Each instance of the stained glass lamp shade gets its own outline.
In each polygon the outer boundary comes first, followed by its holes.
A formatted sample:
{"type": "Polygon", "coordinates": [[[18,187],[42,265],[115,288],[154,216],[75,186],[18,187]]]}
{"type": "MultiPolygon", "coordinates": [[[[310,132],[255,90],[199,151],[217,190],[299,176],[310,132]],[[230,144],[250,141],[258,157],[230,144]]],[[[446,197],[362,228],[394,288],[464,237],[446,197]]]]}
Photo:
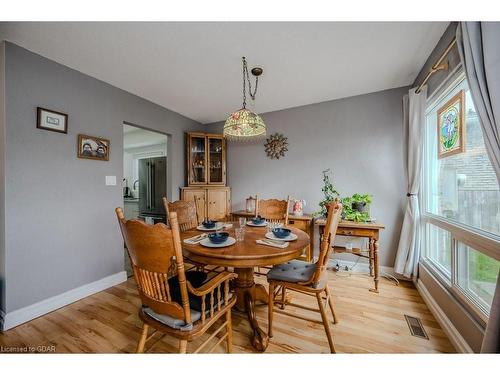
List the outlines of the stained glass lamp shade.
{"type": "Polygon", "coordinates": [[[266,126],[261,117],[253,112],[245,108],[243,108],[231,114],[227,119],[225,123],[223,132],[224,136],[230,140],[236,140],[240,141],[249,140],[256,140],[265,138],[266,132],[266,126]]]}

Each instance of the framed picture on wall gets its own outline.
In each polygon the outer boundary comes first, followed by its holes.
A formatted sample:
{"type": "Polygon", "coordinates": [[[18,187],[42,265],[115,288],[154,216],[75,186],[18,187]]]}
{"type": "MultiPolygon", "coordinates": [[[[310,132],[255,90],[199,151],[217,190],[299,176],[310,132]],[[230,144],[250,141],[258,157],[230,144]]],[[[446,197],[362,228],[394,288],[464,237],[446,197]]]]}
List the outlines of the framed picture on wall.
{"type": "Polygon", "coordinates": [[[87,135],[80,134],[78,135],[77,150],[77,156],[78,158],[108,161],[109,159],[110,145],[110,141],[106,139],[87,135]]]}
{"type": "Polygon", "coordinates": [[[37,107],[37,128],[57,132],[67,134],[68,128],[68,115],[63,113],[39,107],[37,107]]]}
{"type": "Polygon", "coordinates": [[[437,112],[438,120],[437,133],[438,145],[438,158],[443,158],[452,155],[464,152],[465,150],[465,131],[464,127],[465,121],[465,112],[464,108],[465,104],[465,95],[463,89],[454,96],[443,106],[437,112]]]}

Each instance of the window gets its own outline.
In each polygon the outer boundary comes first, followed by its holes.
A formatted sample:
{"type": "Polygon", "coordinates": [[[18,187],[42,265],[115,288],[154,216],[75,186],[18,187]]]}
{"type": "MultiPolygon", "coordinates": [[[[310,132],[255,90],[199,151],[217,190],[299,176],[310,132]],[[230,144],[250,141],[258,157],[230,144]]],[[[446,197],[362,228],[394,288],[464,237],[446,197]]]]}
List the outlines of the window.
{"type": "Polygon", "coordinates": [[[426,117],[427,127],[426,131],[427,159],[426,177],[427,183],[427,211],[444,218],[464,224],[468,226],[499,235],[500,231],[500,192],[497,179],[486,152],[480,123],[465,79],[464,79],[444,96],[429,110],[426,117]],[[437,154],[437,111],[460,90],[465,90],[465,152],[438,159],[437,154]]]}
{"type": "Polygon", "coordinates": [[[429,249],[428,253],[428,257],[434,264],[447,278],[451,278],[451,237],[449,232],[442,229],[427,222],[425,231],[426,239],[426,248],[429,249]]]}
{"type": "Polygon", "coordinates": [[[486,308],[491,305],[495,289],[496,282],[500,267],[500,262],[486,255],[481,253],[462,243],[457,243],[458,256],[457,283],[463,292],[475,300],[481,305],[486,308]]]}
{"type": "Polygon", "coordinates": [[[497,179],[486,152],[482,131],[465,77],[462,72],[427,104],[423,172],[423,185],[421,191],[421,205],[423,229],[422,253],[423,261],[451,292],[485,320],[489,313],[500,265],[500,234],[500,191],[497,179]],[[438,159],[438,139],[437,122],[439,109],[463,89],[465,101],[464,142],[464,151],[438,159]]]}

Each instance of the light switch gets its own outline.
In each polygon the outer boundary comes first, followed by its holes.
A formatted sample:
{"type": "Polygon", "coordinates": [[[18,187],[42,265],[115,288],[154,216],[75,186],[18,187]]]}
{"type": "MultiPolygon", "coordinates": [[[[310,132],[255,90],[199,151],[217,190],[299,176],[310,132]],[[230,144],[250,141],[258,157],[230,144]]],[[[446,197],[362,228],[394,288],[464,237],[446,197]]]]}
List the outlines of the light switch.
{"type": "Polygon", "coordinates": [[[105,182],[106,180],[106,186],[115,186],[116,184],[116,176],[106,176],[105,182]]]}

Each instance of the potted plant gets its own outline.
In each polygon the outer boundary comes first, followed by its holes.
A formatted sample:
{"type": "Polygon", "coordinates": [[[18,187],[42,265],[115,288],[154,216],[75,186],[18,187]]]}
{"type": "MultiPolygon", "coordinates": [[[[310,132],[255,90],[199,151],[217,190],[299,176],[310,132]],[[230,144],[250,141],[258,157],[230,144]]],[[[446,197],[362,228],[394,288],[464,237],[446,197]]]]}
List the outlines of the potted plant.
{"type": "Polygon", "coordinates": [[[360,194],[356,193],[351,197],[344,197],[341,201],[343,206],[342,219],[346,220],[358,222],[365,222],[370,221],[370,218],[368,210],[368,206],[372,201],[372,196],[367,194],[360,194]]]}
{"type": "Polygon", "coordinates": [[[324,199],[319,202],[320,210],[314,213],[313,216],[322,215],[320,216],[326,217],[327,213],[327,209],[326,205],[330,202],[336,199],[339,199],[339,194],[332,182],[331,179],[333,176],[331,171],[328,169],[323,171],[322,170],[323,176],[323,184],[322,191],[324,195],[324,199]]]}
{"type": "Polygon", "coordinates": [[[357,193],[352,196],[352,200],[351,205],[352,209],[357,211],[360,212],[367,212],[368,210],[368,205],[372,202],[372,198],[370,195],[366,194],[359,194],[357,193]]]}

